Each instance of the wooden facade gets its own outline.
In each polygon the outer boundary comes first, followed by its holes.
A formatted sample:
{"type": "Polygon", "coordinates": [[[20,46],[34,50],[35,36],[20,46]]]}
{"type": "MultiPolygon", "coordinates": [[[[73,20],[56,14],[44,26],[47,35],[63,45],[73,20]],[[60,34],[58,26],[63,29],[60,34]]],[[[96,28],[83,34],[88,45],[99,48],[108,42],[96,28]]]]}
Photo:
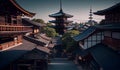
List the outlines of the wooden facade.
{"type": "Polygon", "coordinates": [[[17,2],[14,0],[0,0],[0,36],[1,34],[0,39],[1,43],[0,44],[0,50],[2,50],[12,47],[10,46],[14,46],[18,44],[18,46],[21,42],[22,44],[22,35],[28,32],[31,32],[32,30],[32,26],[24,26],[22,22],[22,18],[20,18],[24,15],[29,16],[27,17],[32,17],[36,14],[27,11],[23,9],[23,8],[19,6],[17,2]]]}
{"type": "Polygon", "coordinates": [[[120,66],[120,59],[119,61],[120,57],[119,53],[120,51],[120,16],[119,18],[120,12],[119,14],[120,10],[120,3],[117,4],[107,9],[95,12],[94,14],[99,15],[104,15],[105,17],[105,19],[98,25],[91,27],[90,27],[77,36],[76,35],[73,39],[79,43],[79,47],[83,49],[81,50],[80,48],[79,52],[80,51],[77,55],[77,59],[79,63],[81,63],[80,65],[84,64],[83,65],[82,67],[86,70],[116,70],[120,69],[119,64],[120,66]]]}
{"type": "Polygon", "coordinates": [[[115,50],[120,50],[120,32],[116,32],[106,31],[104,32],[105,34],[104,33],[105,40],[104,38],[104,43],[108,45],[115,50]]]}
{"type": "Polygon", "coordinates": [[[103,32],[99,32],[97,33],[96,31],[96,33],[83,40],[79,42],[79,47],[80,45],[83,49],[87,49],[97,44],[102,42],[104,40],[104,36],[103,32]]]}
{"type": "Polygon", "coordinates": [[[120,12],[119,14],[120,10],[120,3],[117,4],[111,7],[104,10],[98,11],[94,13],[97,15],[104,15],[105,16],[105,20],[104,18],[103,22],[99,23],[103,25],[103,29],[105,32],[104,31],[104,36],[105,40],[104,38],[104,43],[108,45],[115,50],[118,50],[119,52],[120,48],[120,43],[119,45],[120,41],[120,12]],[[104,26],[105,24],[106,26],[107,27],[104,26]]]}

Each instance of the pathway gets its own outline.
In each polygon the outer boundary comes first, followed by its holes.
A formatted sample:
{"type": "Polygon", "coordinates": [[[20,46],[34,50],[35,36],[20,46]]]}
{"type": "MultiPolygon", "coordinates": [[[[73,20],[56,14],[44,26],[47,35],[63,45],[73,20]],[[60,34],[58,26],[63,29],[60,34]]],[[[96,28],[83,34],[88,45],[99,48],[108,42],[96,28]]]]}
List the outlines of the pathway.
{"type": "MultiPolygon", "coordinates": [[[[52,59],[51,63],[48,64],[48,70],[78,70],[77,66],[71,61],[68,61],[67,58],[56,58],[52,59]]],[[[79,68],[79,70],[80,70],[80,69],[79,68]]]]}

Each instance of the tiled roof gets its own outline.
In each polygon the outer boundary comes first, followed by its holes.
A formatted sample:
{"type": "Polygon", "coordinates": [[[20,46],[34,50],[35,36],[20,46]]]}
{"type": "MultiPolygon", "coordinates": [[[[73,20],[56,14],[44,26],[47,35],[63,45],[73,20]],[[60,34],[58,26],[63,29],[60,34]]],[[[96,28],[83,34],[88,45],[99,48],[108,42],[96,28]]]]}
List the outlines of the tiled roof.
{"type": "Polygon", "coordinates": [[[22,21],[22,23],[27,24],[29,24],[40,27],[45,26],[47,25],[44,24],[35,22],[27,18],[23,18],[22,21]]]}
{"type": "Polygon", "coordinates": [[[63,22],[68,23],[72,23],[74,21],[67,20],[61,21],[51,20],[53,21],[48,21],[52,23],[61,22],[62,23],[63,22]]]}
{"type": "Polygon", "coordinates": [[[93,33],[96,31],[96,27],[92,26],[90,27],[83,32],[78,35],[73,37],[73,38],[75,41],[79,41],[84,39],[88,37],[93,33]]]}
{"type": "Polygon", "coordinates": [[[107,46],[107,45],[100,43],[96,45],[89,48],[85,50],[77,49],[75,52],[79,55],[83,57],[88,55],[90,53],[99,66],[103,68],[103,70],[120,70],[120,66],[119,68],[120,62],[120,54],[119,54],[115,51],[107,46]]]}
{"type": "Polygon", "coordinates": [[[92,55],[96,62],[102,67],[103,67],[104,70],[120,70],[120,54],[119,54],[115,51],[110,48],[106,45],[102,44],[98,44],[94,46],[88,49],[88,50],[92,55]]]}
{"type": "Polygon", "coordinates": [[[48,15],[51,17],[58,17],[63,16],[69,18],[74,17],[72,15],[64,13],[61,9],[60,11],[54,14],[48,15]]]}
{"type": "Polygon", "coordinates": [[[23,40],[23,44],[19,46],[15,47],[5,51],[0,52],[0,69],[4,67],[12,62],[16,60],[22,56],[26,53],[32,50],[37,47],[37,49],[41,51],[46,53],[50,53],[50,50],[48,48],[42,47],[40,46],[25,40],[23,40]]]}
{"type": "Polygon", "coordinates": [[[98,15],[102,15],[109,14],[108,12],[109,12],[113,11],[111,12],[115,11],[115,13],[117,9],[120,13],[120,3],[117,3],[117,4],[113,6],[106,9],[95,12],[94,14],[98,15]]]}
{"type": "MultiPolygon", "coordinates": [[[[28,17],[32,17],[36,14],[34,13],[29,12],[24,9],[14,0],[9,0],[12,5],[13,3],[14,7],[15,7],[19,10],[25,15],[30,16],[28,17]]],[[[5,2],[6,2],[6,1],[5,0],[5,2]]]]}
{"type": "Polygon", "coordinates": [[[22,37],[26,40],[27,40],[38,45],[45,46],[46,44],[46,43],[40,40],[38,40],[34,38],[27,36],[22,37]]]}

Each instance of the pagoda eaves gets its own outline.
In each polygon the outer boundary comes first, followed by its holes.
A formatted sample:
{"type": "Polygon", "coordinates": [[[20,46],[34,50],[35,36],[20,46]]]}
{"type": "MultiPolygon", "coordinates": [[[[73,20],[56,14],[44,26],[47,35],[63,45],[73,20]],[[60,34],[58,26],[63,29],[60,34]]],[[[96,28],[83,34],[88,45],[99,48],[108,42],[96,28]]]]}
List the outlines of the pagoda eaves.
{"type": "Polygon", "coordinates": [[[48,15],[51,17],[63,17],[61,16],[65,17],[70,18],[74,16],[72,15],[64,13],[61,9],[60,11],[54,14],[48,15]]]}
{"type": "MultiPolygon", "coordinates": [[[[59,21],[53,20],[48,22],[54,23],[58,23],[59,22],[60,23],[64,21],[59,21]]],[[[66,20],[65,19],[64,23],[72,23],[74,21],[66,20]]]]}

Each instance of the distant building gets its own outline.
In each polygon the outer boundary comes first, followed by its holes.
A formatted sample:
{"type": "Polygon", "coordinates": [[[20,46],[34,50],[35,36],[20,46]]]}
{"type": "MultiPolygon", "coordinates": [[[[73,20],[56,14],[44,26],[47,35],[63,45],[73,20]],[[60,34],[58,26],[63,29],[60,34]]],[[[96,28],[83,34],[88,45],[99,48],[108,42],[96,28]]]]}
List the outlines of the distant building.
{"type": "MultiPolygon", "coordinates": [[[[63,35],[66,31],[67,30],[67,27],[66,26],[68,26],[69,23],[72,23],[72,21],[67,20],[68,18],[74,17],[72,15],[70,15],[63,12],[63,9],[62,9],[62,3],[60,2],[60,11],[57,13],[49,15],[49,17],[52,17],[55,18],[55,20],[50,21],[51,23],[55,23],[55,28],[57,33],[59,33],[60,35],[63,35]]],[[[61,1],[61,0],[60,0],[61,1]]]]}
{"type": "Polygon", "coordinates": [[[80,24],[79,31],[81,31],[81,32],[85,30],[91,26],[97,25],[98,23],[94,20],[93,19],[93,15],[92,8],[90,8],[90,11],[89,18],[88,22],[83,23],[85,24],[80,24]]]}
{"type": "Polygon", "coordinates": [[[89,28],[84,31],[80,34],[74,37],[74,39],[77,43],[78,41],[79,49],[78,56],[77,56],[79,63],[82,63],[85,67],[86,70],[118,70],[120,69],[119,64],[120,66],[120,53],[119,55],[120,49],[120,17],[119,19],[120,12],[119,14],[120,10],[120,3],[117,4],[111,7],[104,10],[98,11],[93,14],[101,15],[105,15],[105,17],[104,21],[103,21],[98,25],[89,27],[89,28]]]}

